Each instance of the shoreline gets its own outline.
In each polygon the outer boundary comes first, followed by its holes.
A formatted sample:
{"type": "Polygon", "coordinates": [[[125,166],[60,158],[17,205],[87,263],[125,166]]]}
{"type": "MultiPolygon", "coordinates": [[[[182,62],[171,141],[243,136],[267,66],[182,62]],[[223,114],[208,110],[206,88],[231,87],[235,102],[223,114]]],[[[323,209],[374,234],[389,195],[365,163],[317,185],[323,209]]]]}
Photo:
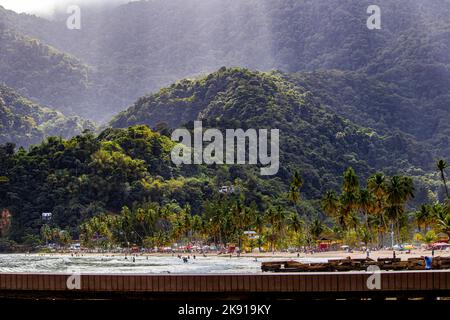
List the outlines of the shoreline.
{"type": "MultiPolygon", "coordinates": [[[[344,259],[348,258],[355,259],[365,259],[367,256],[366,252],[360,251],[349,252],[341,251],[329,251],[310,253],[289,253],[283,252],[267,253],[241,253],[238,257],[237,253],[231,254],[205,253],[192,252],[158,253],[150,253],[140,252],[136,253],[114,252],[96,252],[74,251],[59,251],[61,252],[29,253],[0,253],[0,255],[17,255],[44,256],[87,257],[114,257],[118,256],[153,257],[160,257],[195,256],[200,259],[205,257],[208,258],[226,258],[230,259],[241,258],[266,259],[306,259],[310,258],[325,259],[344,259]]],[[[410,258],[418,258],[428,256],[432,256],[432,250],[416,249],[409,253],[406,251],[395,251],[395,257],[405,261],[410,258]]],[[[393,258],[393,250],[379,250],[369,252],[369,258],[376,260],[379,258],[393,258]]],[[[434,257],[450,257],[450,250],[434,250],[434,257]]]]}

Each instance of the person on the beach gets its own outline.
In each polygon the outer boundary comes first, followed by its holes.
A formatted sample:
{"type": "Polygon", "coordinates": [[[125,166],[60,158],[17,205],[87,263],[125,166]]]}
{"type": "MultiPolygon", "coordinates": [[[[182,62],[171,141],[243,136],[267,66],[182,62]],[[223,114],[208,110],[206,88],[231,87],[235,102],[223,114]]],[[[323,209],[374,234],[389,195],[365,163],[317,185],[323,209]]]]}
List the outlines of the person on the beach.
{"type": "Polygon", "coordinates": [[[424,258],[425,262],[425,269],[427,270],[431,270],[432,268],[432,257],[425,256],[424,258]]]}

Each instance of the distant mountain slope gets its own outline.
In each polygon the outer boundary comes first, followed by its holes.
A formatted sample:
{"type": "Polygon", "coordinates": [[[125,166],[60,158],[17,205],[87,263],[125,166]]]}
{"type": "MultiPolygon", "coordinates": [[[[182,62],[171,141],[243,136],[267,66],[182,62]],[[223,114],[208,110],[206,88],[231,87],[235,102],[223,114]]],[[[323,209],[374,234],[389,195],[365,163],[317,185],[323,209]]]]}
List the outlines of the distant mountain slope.
{"type": "Polygon", "coordinates": [[[412,138],[400,133],[382,136],[372,130],[356,125],[321,106],[311,92],[296,86],[275,74],[252,72],[245,69],[224,69],[197,80],[183,80],[154,94],[139,99],[134,106],[118,115],[111,123],[113,127],[125,127],[141,124],[153,126],[165,121],[172,129],[197,119],[204,120],[206,126],[224,128],[267,128],[280,129],[281,135],[282,168],[279,174],[281,178],[288,176],[288,171],[296,167],[300,167],[308,182],[308,190],[313,194],[335,185],[335,177],[348,166],[352,166],[360,172],[372,172],[377,169],[389,172],[400,169],[415,174],[423,171],[413,169],[418,167],[427,168],[432,162],[432,157],[425,147],[415,142],[412,138]]]}
{"type": "MultiPolygon", "coordinates": [[[[147,92],[155,91],[179,79],[206,72],[212,72],[223,66],[241,66],[264,71],[276,69],[286,72],[297,72],[333,69],[361,72],[382,81],[396,93],[417,100],[411,107],[415,113],[424,111],[430,114],[430,120],[434,125],[444,115],[450,78],[450,0],[380,0],[375,3],[371,0],[282,0],[278,1],[266,0],[155,0],[134,2],[120,6],[110,6],[98,12],[83,7],[83,26],[81,30],[68,30],[65,26],[66,14],[52,22],[34,17],[0,10],[0,19],[9,27],[38,38],[62,51],[75,55],[95,67],[98,72],[95,79],[100,97],[90,97],[91,106],[100,112],[91,116],[98,117],[119,111],[147,92]],[[366,28],[367,6],[378,4],[382,11],[382,29],[373,31],[366,28]]],[[[436,130],[445,135],[445,130],[438,125],[436,130]]],[[[428,130],[421,125],[417,131],[428,130]]],[[[395,109],[398,105],[392,104],[390,108],[395,109]]]]}
{"type": "Polygon", "coordinates": [[[90,68],[75,58],[63,53],[36,40],[22,35],[14,31],[0,27],[0,81],[13,88],[22,94],[45,105],[58,108],[68,114],[82,114],[80,106],[88,92],[90,68]]]}
{"type": "Polygon", "coordinates": [[[109,5],[97,12],[82,6],[82,30],[68,30],[65,26],[66,13],[51,21],[28,15],[20,15],[0,8],[0,22],[6,27],[39,39],[92,65],[92,73],[85,65],[68,58],[40,60],[48,55],[37,52],[24,54],[29,63],[11,64],[11,54],[2,57],[0,48],[0,66],[3,59],[7,67],[0,77],[8,77],[8,85],[46,105],[103,122],[148,92],[153,92],[179,79],[213,71],[223,66],[242,66],[257,70],[277,69],[287,73],[298,73],[290,80],[308,90],[337,113],[364,127],[371,127],[384,134],[392,135],[397,131],[412,135],[419,141],[427,143],[436,156],[449,157],[450,153],[450,4],[450,0],[381,0],[374,3],[370,0],[232,0],[155,0],[134,2],[120,6],[109,5]],[[378,4],[382,11],[382,30],[368,30],[366,26],[367,6],[378,4]],[[63,78],[47,77],[56,70],[63,78]]]}
{"type": "MultiPolygon", "coordinates": [[[[323,105],[328,107],[335,112],[362,126],[376,129],[379,133],[388,134],[399,131],[412,135],[418,141],[426,142],[434,152],[436,157],[440,156],[446,158],[450,156],[450,94],[442,92],[433,97],[425,98],[417,97],[423,90],[417,89],[417,94],[411,95],[405,86],[410,86],[410,83],[397,85],[379,80],[377,77],[369,77],[363,72],[331,70],[327,71],[305,72],[293,74],[285,74],[279,73],[283,78],[313,93],[323,105]]],[[[436,78],[430,75],[430,79],[436,78]]]]}
{"type": "Polygon", "coordinates": [[[95,130],[94,125],[90,122],[77,117],[67,117],[57,111],[38,105],[27,99],[19,95],[11,89],[0,85],[0,144],[9,143],[14,143],[20,146],[27,147],[32,144],[38,144],[47,136],[59,136],[67,138],[82,133],[85,129],[95,130]]]}

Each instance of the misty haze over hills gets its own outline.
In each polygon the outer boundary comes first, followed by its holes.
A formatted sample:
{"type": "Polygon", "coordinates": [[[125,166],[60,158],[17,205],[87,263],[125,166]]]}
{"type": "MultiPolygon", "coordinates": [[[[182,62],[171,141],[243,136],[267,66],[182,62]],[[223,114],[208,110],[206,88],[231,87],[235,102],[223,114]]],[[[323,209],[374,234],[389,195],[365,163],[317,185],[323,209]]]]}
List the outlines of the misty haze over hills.
{"type": "Polygon", "coordinates": [[[99,10],[81,4],[82,30],[68,30],[65,26],[67,16],[59,16],[53,21],[26,15],[18,15],[12,11],[0,10],[0,27],[3,31],[3,49],[0,53],[0,80],[27,97],[68,114],[75,114],[103,123],[141,97],[185,77],[193,77],[215,71],[222,66],[239,66],[261,71],[278,70],[289,73],[299,73],[293,77],[314,94],[325,106],[360,125],[374,128],[385,134],[398,130],[435,146],[436,153],[449,155],[449,140],[450,70],[449,1],[377,1],[382,10],[382,30],[370,30],[366,27],[367,7],[374,1],[302,0],[269,1],[265,0],[236,1],[224,0],[178,0],[139,1],[122,5],[110,4],[99,10]],[[14,63],[14,72],[8,69],[18,57],[29,63],[14,63]],[[49,54],[54,61],[43,67],[41,61],[49,61],[49,54]],[[349,93],[358,83],[360,88],[358,92],[349,93]],[[342,70],[329,72],[324,70],[342,70]]]}
{"type": "MultiPolygon", "coordinates": [[[[1,72],[0,80],[32,99],[67,113],[80,115],[96,121],[105,122],[142,96],[184,77],[191,77],[215,71],[222,66],[240,66],[263,71],[277,69],[286,73],[338,69],[346,73],[332,73],[333,84],[325,74],[298,76],[309,82],[304,84],[315,94],[321,96],[334,112],[340,113],[361,125],[373,127],[382,131],[399,130],[413,135],[417,139],[435,144],[444,155],[448,155],[450,70],[449,1],[378,1],[382,9],[382,30],[368,30],[366,7],[374,1],[346,1],[330,0],[308,1],[287,0],[279,1],[180,0],[162,1],[156,0],[135,2],[119,6],[110,5],[99,11],[82,6],[82,30],[67,30],[64,18],[54,21],[0,10],[0,25],[17,33],[16,38],[24,35],[39,39],[41,46],[50,45],[58,50],[57,55],[70,54],[57,63],[64,80],[58,85],[51,83],[54,73],[45,81],[45,71],[31,72],[36,67],[31,63],[24,63],[14,66],[15,72],[1,72]],[[366,98],[345,94],[348,77],[359,80],[353,83],[365,83],[366,98]],[[13,79],[21,74],[28,74],[27,79],[13,79]]],[[[0,63],[6,64],[8,54],[30,61],[47,58],[44,47],[38,50],[24,50],[14,45],[6,53],[2,53],[0,63]]]]}

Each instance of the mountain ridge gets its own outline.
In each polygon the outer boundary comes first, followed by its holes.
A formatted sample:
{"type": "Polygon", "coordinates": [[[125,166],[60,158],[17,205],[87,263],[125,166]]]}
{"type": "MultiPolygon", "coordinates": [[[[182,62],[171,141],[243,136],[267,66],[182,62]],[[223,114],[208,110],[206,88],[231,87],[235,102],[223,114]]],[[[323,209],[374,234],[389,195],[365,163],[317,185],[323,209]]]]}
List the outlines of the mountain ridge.
{"type": "Polygon", "coordinates": [[[205,128],[210,127],[222,129],[233,128],[265,128],[280,129],[282,135],[280,148],[282,152],[281,161],[285,162],[278,176],[287,177],[287,173],[296,166],[300,167],[312,184],[317,183],[316,187],[320,190],[325,187],[318,183],[324,180],[314,175],[321,171],[324,176],[341,172],[351,165],[361,171],[372,172],[376,170],[394,171],[398,169],[413,172],[418,175],[429,170],[433,155],[425,151],[426,147],[414,141],[411,137],[399,132],[393,135],[379,135],[373,129],[361,127],[321,106],[320,101],[309,91],[303,90],[274,73],[255,72],[240,68],[221,68],[219,71],[194,80],[182,80],[154,94],[140,98],[132,107],[118,115],[111,123],[112,127],[122,128],[144,124],[151,127],[168,126],[173,129],[185,126],[191,128],[193,120],[203,120],[205,128]]]}
{"type": "Polygon", "coordinates": [[[0,144],[11,143],[11,142],[23,147],[28,147],[31,145],[40,143],[46,136],[60,136],[66,138],[79,134],[85,130],[95,130],[95,126],[90,121],[84,120],[77,116],[67,117],[60,112],[46,107],[41,106],[21,96],[13,90],[0,84],[0,144]]]}

